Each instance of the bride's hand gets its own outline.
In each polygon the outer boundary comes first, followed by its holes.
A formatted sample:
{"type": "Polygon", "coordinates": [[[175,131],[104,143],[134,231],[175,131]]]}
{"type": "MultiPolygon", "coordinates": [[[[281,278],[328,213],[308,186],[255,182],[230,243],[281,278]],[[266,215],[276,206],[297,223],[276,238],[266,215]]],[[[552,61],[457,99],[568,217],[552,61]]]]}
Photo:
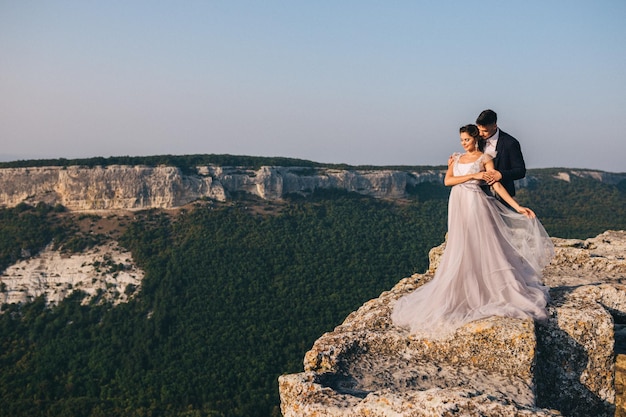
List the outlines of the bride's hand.
{"type": "Polygon", "coordinates": [[[499,171],[495,170],[490,170],[485,173],[484,179],[489,185],[493,185],[494,183],[499,181],[502,179],[502,175],[499,171]]]}
{"type": "Polygon", "coordinates": [[[527,217],[532,219],[536,217],[536,215],[533,210],[532,210],[529,208],[520,206],[517,210],[518,213],[523,214],[527,217]]]}
{"type": "Polygon", "coordinates": [[[481,180],[485,180],[485,172],[479,172],[475,174],[474,175],[473,179],[481,181],[481,180]]]}

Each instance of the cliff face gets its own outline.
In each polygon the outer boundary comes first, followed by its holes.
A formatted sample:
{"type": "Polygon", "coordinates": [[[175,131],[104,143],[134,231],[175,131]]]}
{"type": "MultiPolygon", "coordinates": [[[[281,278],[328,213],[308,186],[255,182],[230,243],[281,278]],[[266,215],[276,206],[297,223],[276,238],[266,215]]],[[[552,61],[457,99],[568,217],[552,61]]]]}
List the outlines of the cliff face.
{"type": "Polygon", "coordinates": [[[306,193],[318,189],[341,189],[377,197],[400,198],[406,196],[407,185],[414,185],[423,182],[443,181],[444,172],[438,171],[431,171],[423,173],[412,173],[399,171],[385,170],[358,171],[348,170],[318,169],[291,167],[263,167],[257,171],[220,168],[213,170],[216,179],[229,191],[244,191],[269,200],[279,199],[290,193],[306,193]]]}
{"type": "Polygon", "coordinates": [[[70,210],[103,210],[126,209],[167,208],[179,207],[203,197],[225,202],[232,193],[244,192],[269,200],[280,199],[291,193],[306,193],[317,189],[337,188],[378,197],[400,198],[406,195],[406,186],[428,181],[442,181],[444,172],[434,171],[420,174],[396,171],[361,171],[318,169],[291,167],[263,167],[258,170],[229,167],[209,166],[197,167],[198,175],[185,175],[179,168],[168,166],[151,167],[143,166],[113,166],[88,168],[75,166],[69,167],[12,168],[0,169],[0,205],[11,207],[23,202],[34,203],[41,201],[51,204],[61,204],[70,210]]]}
{"type": "MultiPolygon", "coordinates": [[[[262,167],[257,170],[234,167],[208,166],[196,167],[197,174],[186,175],[178,168],[170,166],[151,167],[112,165],[92,168],[75,166],[67,167],[11,168],[0,169],[0,206],[12,207],[22,202],[34,204],[41,201],[52,205],[61,204],[70,210],[103,210],[126,209],[169,208],[182,206],[197,199],[208,198],[225,202],[232,194],[244,192],[269,200],[278,200],[291,193],[307,194],[316,189],[340,189],[380,198],[402,198],[407,196],[407,188],[426,182],[442,183],[446,171],[440,170],[413,172],[386,170],[342,170],[323,168],[285,167],[262,167]]],[[[587,177],[609,183],[617,183],[626,179],[626,174],[615,174],[592,171],[563,171],[555,177],[569,182],[572,175],[587,177]]],[[[523,187],[534,179],[529,177],[518,183],[523,187]]]]}
{"type": "Polygon", "coordinates": [[[11,207],[23,202],[34,203],[42,201],[52,205],[61,204],[70,210],[136,209],[143,208],[169,208],[179,206],[202,197],[207,197],[219,200],[225,200],[224,189],[220,184],[213,184],[213,179],[209,176],[184,176],[179,169],[174,167],[114,166],[88,168],[74,167],[57,167],[0,169],[0,205],[11,207]]]}
{"type": "Polygon", "coordinates": [[[444,246],[432,249],[430,270],[402,280],[394,287],[347,317],[343,324],[318,339],[304,358],[304,373],[280,376],[279,381],[282,413],[285,417],[396,416],[603,416],[624,415],[622,363],[625,363],[622,330],[626,312],[626,286],[622,284],[626,277],[626,232],[608,232],[586,241],[555,239],[557,255],[545,271],[545,283],[551,287],[550,318],[543,322],[493,317],[467,324],[446,340],[429,340],[410,335],[391,323],[389,316],[397,299],[431,279],[444,246]]]}

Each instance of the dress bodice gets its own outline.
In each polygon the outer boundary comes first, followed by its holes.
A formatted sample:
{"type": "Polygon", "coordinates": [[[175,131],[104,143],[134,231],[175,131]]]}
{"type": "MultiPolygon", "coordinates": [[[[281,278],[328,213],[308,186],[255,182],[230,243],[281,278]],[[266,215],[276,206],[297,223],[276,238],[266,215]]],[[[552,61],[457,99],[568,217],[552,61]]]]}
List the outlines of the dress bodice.
{"type": "MultiPolygon", "coordinates": [[[[477,173],[485,170],[485,162],[488,160],[485,154],[481,155],[478,159],[472,162],[468,163],[462,163],[459,161],[461,154],[459,153],[454,156],[455,160],[454,161],[453,172],[455,176],[460,176],[477,173]]],[[[466,182],[466,184],[477,184],[481,181],[475,180],[471,180],[466,182]]]]}

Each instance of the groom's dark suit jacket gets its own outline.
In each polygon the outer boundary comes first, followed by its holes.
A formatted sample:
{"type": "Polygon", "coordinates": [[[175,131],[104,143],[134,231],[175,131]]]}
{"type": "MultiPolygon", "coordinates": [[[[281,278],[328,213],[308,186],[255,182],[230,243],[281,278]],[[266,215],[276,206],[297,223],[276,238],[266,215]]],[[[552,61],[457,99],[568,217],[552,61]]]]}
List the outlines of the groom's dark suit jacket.
{"type": "Polygon", "coordinates": [[[525,177],[526,169],[519,142],[513,137],[500,129],[498,141],[496,147],[496,156],[494,162],[495,169],[499,171],[502,175],[501,183],[512,197],[515,195],[515,190],[514,181],[525,177]]]}

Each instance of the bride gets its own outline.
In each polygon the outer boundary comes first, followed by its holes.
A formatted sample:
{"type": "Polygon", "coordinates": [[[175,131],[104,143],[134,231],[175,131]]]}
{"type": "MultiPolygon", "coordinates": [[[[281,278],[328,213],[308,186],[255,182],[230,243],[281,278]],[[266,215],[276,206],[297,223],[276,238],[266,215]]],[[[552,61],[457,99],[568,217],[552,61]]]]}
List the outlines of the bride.
{"type": "Polygon", "coordinates": [[[448,213],[448,236],[444,253],[432,280],[397,301],[391,316],[394,325],[408,328],[412,333],[433,338],[446,337],[466,323],[493,315],[507,317],[544,319],[547,315],[548,289],[541,283],[541,273],[554,254],[554,247],[547,233],[531,209],[519,205],[499,182],[492,185],[493,190],[509,207],[482,191],[480,186],[488,171],[494,169],[492,158],[478,149],[479,132],[477,126],[470,124],[460,128],[460,138],[465,154],[456,153],[450,160],[445,178],[445,186],[452,186],[449,198],[448,213]]]}

